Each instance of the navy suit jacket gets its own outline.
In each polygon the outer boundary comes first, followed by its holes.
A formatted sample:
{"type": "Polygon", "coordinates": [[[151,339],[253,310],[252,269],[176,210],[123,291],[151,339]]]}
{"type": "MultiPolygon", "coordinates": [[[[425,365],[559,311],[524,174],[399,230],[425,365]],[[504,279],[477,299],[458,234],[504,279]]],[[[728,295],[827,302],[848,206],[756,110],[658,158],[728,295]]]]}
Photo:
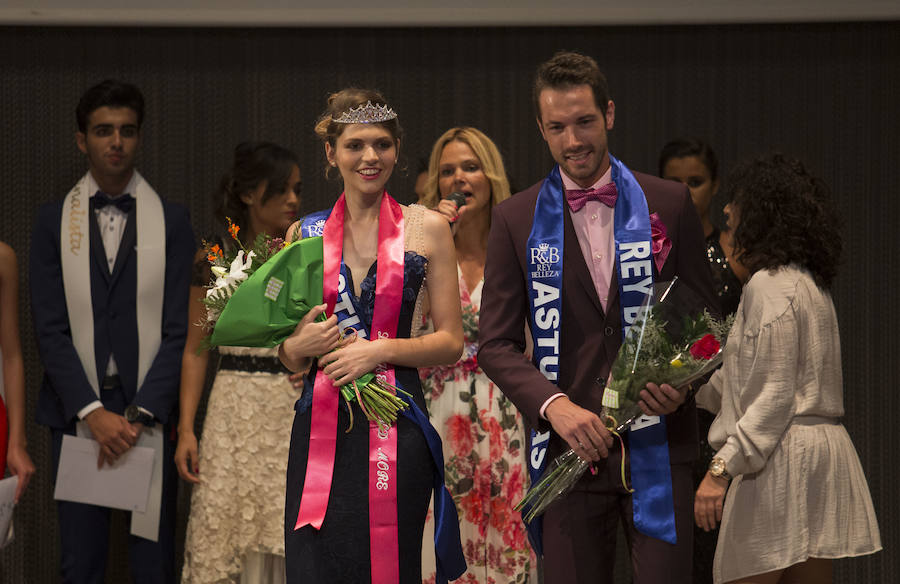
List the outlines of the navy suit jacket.
{"type": "MultiPolygon", "coordinates": [[[[98,380],[103,380],[110,355],[115,357],[126,400],[151,412],[163,423],[167,423],[177,404],[181,362],[187,329],[189,289],[195,242],[187,211],[181,206],[163,201],[166,230],[166,267],[160,347],[141,387],[137,388],[138,360],[138,336],[136,303],[137,269],[135,208],[129,214],[114,268],[110,275],[94,213],[90,217],[90,258],[92,306],[83,308],[93,311],[96,368],[98,380]]],[[[98,398],[88,380],[73,343],[63,285],[60,249],[60,228],[63,200],[44,205],[39,209],[32,234],[30,265],[30,279],[32,310],[38,345],[45,372],[40,391],[36,416],[37,422],[58,429],[70,428],[77,419],[77,412],[98,398]]]]}

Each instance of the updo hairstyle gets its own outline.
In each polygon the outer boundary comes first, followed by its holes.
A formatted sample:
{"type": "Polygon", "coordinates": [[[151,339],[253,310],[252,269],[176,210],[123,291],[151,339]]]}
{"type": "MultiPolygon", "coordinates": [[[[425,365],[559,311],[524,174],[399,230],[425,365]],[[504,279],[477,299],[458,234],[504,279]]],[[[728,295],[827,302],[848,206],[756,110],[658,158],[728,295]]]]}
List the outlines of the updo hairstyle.
{"type": "MultiPolygon", "coordinates": [[[[363,106],[370,101],[374,105],[390,106],[380,92],[371,89],[347,88],[330,95],[327,101],[327,108],[318,119],[314,130],[316,134],[323,142],[335,147],[336,141],[348,124],[332,121],[351,109],[363,106]]],[[[389,121],[372,124],[386,129],[391,135],[396,145],[398,145],[403,132],[397,117],[389,121]]]]}
{"type": "MultiPolygon", "coordinates": [[[[245,239],[250,237],[248,205],[240,198],[257,189],[262,182],[267,182],[261,201],[262,205],[274,196],[285,192],[294,166],[299,167],[299,159],[295,153],[279,145],[269,142],[248,142],[237,144],[234,153],[233,164],[221,179],[219,187],[214,196],[217,203],[216,214],[217,225],[224,226],[226,216],[242,228],[239,235],[244,244],[250,243],[245,239]]],[[[229,241],[231,237],[224,237],[225,242],[229,241]]]]}

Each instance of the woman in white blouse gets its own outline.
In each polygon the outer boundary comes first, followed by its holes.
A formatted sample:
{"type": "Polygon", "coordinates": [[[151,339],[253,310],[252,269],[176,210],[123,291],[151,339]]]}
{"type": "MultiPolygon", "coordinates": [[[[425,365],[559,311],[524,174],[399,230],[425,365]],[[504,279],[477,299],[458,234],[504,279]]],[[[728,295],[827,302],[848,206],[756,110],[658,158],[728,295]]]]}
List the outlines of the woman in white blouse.
{"type": "Polygon", "coordinates": [[[841,358],[837,319],[829,290],[835,276],[841,247],[838,216],[827,197],[824,186],[809,174],[800,163],[777,154],[739,165],[729,178],[732,201],[726,208],[729,226],[734,232],[736,257],[750,272],[725,350],[724,365],[697,394],[698,405],[718,414],[709,432],[709,442],[717,451],[695,497],[696,524],[707,530],[722,522],[713,569],[714,581],[762,584],[796,582],[830,583],[832,578],[832,559],[873,553],[881,549],[880,537],[868,487],[853,444],[840,421],[843,413],[841,358]]]}

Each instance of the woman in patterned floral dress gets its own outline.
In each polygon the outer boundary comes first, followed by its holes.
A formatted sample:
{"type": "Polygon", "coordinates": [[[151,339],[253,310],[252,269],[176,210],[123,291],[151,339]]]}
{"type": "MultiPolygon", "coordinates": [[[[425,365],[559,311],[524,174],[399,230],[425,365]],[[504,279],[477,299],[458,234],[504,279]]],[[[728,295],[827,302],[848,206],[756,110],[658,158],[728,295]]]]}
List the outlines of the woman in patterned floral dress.
{"type": "MultiPolygon", "coordinates": [[[[457,254],[465,349],[461,360],[452,366],[419,369],[432,422],[443,440],[446,481],[459,510],[461,538],[469,569],[458,582],[488,584],[527,582],[534,562],[520,514],[512,508],[525,492],[528,480],[525,465],[526,442],[520,414],[480,368],[476,360],[479,312],[488,234],[492,207],[510,196],[510,188],[499,152],[491,140],[476,128],[462,127],[448,130],[437,141],[432,151],[424,203],[444,215],[452,225],[457,254]],[[455,191],[465,195],[465,204],[461,206],[446,197],[455,191]]],[[[434,559],[426,556],[422,563],[426,584],[434,579],[434,559]]],[[[425,537],[429,538],[432,519],[430,515],[425,537]]]]}

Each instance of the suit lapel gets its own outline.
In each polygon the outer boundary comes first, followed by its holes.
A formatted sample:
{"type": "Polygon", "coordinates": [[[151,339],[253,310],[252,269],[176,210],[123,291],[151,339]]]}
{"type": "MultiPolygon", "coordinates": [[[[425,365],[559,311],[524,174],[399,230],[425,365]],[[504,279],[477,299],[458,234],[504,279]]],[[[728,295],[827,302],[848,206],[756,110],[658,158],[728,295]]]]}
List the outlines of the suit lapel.
{"type": "Polygon", "coordinates": [[[99,272],[103,277],[105,283],[109,284],[110,276],[109,265],[106,256],[105,248],[100,234],[97,219],[92,208],[89,210],[90,216],[88,217],[90,240],[90,248],[93,261],[97,264],[97,268],[99,272]]]}
{"type": "Polygon", "coordinates": [[[132,208],[128,214],[125,227],[114,266],[111,279],[111,284],[114,284],[118,279],[128,258],[135,247],[136,237],[136,209],[132,208]]]}
{"type": "Polygon", "coordinates": [[[565,249],[564,256],[564,280],[569,280],[572,273],[591,301],[596,310],[605,318],[604,312],[601,305],[592,279],[576,235],[571,217],[567,209],[564,213],[564,245],[565,249]]]}

